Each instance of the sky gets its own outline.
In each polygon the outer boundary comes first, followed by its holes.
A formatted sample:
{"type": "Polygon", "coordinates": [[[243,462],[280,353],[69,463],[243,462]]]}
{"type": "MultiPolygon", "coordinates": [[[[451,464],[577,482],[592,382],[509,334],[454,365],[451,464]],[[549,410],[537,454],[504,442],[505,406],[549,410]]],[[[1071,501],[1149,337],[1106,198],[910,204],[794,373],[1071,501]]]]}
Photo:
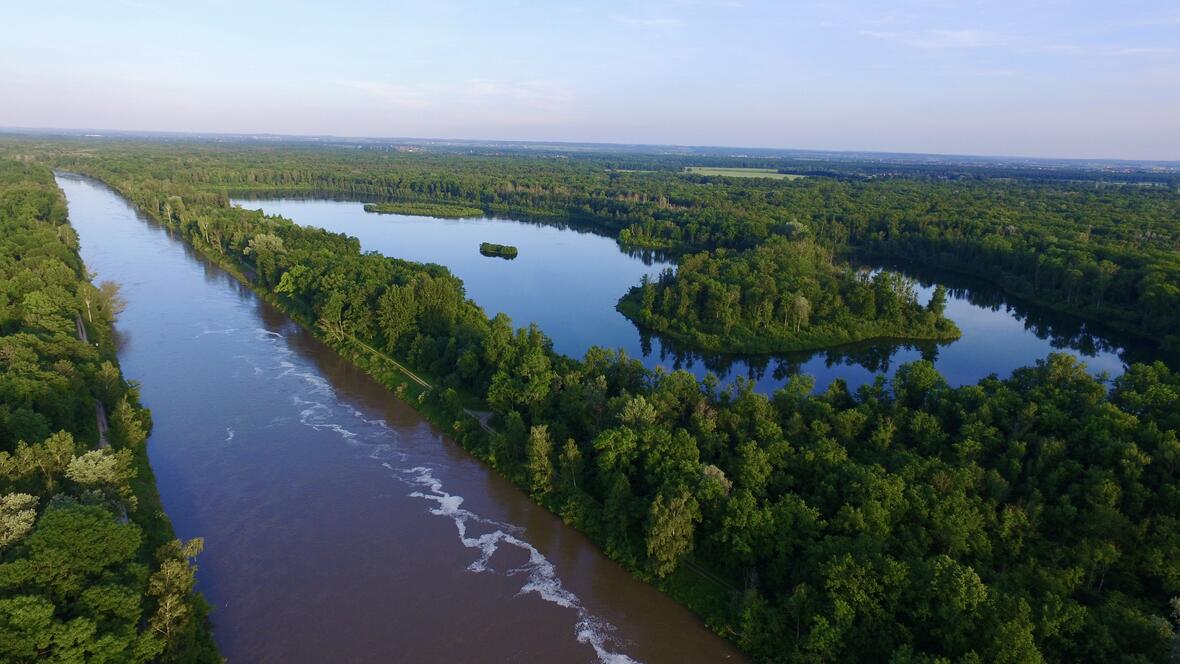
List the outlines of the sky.
{"type": "Polygon", "coordinates": [[[0,127],[57,128],[671,144],[1059,157],[1180,160],[1180,1],[1170,0],[1108,2],[1040,0],[893,0],[885,2],[759,0],[489,1],[432,0],[428,2],[186,0],[6,1],[0,26],[0,127]]]}

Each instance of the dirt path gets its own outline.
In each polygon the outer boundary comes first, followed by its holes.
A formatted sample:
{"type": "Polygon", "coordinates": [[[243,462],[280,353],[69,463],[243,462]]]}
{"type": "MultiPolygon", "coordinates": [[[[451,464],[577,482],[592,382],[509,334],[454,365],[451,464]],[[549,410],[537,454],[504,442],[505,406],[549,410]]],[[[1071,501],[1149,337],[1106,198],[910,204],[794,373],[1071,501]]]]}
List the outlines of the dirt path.
{"type": "MultiPolygon", "coordinates": [[[[99,433],[98,448],[103,449],[110,447],[108,436],[108,421],[105,413],[105,409],[101,401],[96,400],[95,405],[95,410],[98,433],[99,433]]],[[[79,339],[84,343],[89,344],[88,336],[80,314],[76,314],[76,328],[79,339]]]]}
{"type": "MultiPolygon", "coordinates": [[[[376,349],[353,336],[349,334],[349,339],[363,348],[376,355],[392,365],[413,381],[428,390],[433,389],[431,385],[385,353],[376,349]]],[[[477,421],[481,428],[488,433],[496,433],[489,423],[493,413],[484,411],[480,411],[464,408],[464,412],[477,421]]]]}
{"type": "Polygon", "coordinates": [[[386,354],[361,341],[355,337],[356,336],[348,335],[349,339],[374,354],[382,358],[386,361],[391,364],[408,377],[426,389],[433,389],[430,384],[412,372],[407,368],[386,354]]]}
{"type": "Polygon", "coordinates": [[[485,431],[489,433],[496,433],[490,425],[489,423],[493,413],[485,411],[476,411],[471,409],[463,408],[464,412],[476,420],[485,431]]]}

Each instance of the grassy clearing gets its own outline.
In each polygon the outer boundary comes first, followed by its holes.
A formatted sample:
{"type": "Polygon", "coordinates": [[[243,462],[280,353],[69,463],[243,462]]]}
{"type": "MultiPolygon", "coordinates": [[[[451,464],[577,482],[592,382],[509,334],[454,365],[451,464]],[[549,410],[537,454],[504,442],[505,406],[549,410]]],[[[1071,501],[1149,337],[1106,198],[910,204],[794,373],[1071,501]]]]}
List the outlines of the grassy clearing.
{"type": "Polygon", "coordinates": [[[685,172],[699,175],[712,176],[780,179],[793,180],[806,177],[802,175],[778,173],[775,169],[763,168],[709,167],[686,167],[685,172]]]}

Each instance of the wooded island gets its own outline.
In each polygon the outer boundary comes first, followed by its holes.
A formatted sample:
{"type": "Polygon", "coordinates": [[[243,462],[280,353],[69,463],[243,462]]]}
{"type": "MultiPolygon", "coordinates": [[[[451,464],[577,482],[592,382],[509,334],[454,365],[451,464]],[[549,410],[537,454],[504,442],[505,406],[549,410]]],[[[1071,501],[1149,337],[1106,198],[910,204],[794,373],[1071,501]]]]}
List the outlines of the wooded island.
{"type": "Polygon", "coordinates": [[[516,258],[518,254],[518,249],[514,246],[482,242],[479,248],[481,254],[485,256],[512,259],[516,258]]]}

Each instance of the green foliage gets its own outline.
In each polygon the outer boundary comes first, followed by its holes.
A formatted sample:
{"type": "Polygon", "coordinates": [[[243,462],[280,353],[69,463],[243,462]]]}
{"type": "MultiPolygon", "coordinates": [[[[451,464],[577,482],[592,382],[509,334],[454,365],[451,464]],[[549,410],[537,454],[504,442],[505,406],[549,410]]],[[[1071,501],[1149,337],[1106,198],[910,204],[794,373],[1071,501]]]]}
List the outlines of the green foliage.
{"type": "Polygon", "coordinates": [[[494,243],[482,242],[480,245],[479,250],[482,255],[492,257],[498,257],[508,259],[515,259],[518,255],[518,250],[515,246],[495,244],[494,243]]]}
{"type": "Polygon", "coordinates": [[[457,218],[480,217],[484,215],[484,211],[478,208],[453,205],[428,203],[392,202],[374,204],[366,204],[363,210],[375,213],[426,216],[442,218],[457,218]]]}
{"type": "MultiPolygon", "coordinates": [[[[817,396],[808,378],[799,376],[770,398],[741,381],[723,390],[683,372],[652,372],[617,352],[593,348],[580,361],[558,355],[536,327],[515,330],[503,315],[489,320],[445,269],[361,253],[355,240],[230,206],[222,190],[246,183],[474,204],[489,209],[554,214],[617,231],[621,240],[712,250],[676,280],[726,286],[764,275],[768,294],[731,308],[732,330],[755,320],[758,304],[773,303],[770,319],[794,335],[873,300],[873,319],[938,320],[944,296],[921,307],[890,277],[863,285],[809,257],[844,250],[913,258],[999,277],[1015,293],[1026,279],[1036,298],[1058,298],[1066,309],[1107,317],[1157,339],[1175,329],[1174,192],[1166,189],[981,182],[712,179],[672,172],[614,174],[579,160],[504,159],[224,148],[114,146],[82,158],[63,153],[60,162],[99,176],[208,254],[240,273],[352,358],[358,341],[387,352],[437,384],[432,391],[412,389],[422,407],[453,423],[456,438],[596,540],[612,558],[669,588],[720,586],[730,603],[703,592],[712,624],[761,661],[1168,661],[1175,640],[1169,602],[1180,594],[1180,503],[1176,405],[1180,376],[1164,365],[1133,366],[1109,388],[1067,355],[1054,355],[1011,376],[951,389],[928,362],[908,365],[853,394],[840,384],[817,396]],[[264,233],[282,240],[268,278],[250,241],[264,233]],[[464,399],[483,400],[493,413],[491,435],[460,412],[464,399]],[[699,568],[710,575],[688,585],[682,579],[699,568]],[[765,257],[767,269],[746,268],[765,257]]],[[[703,320],[724,325],[718,298],[703,320]]],[[[31,604],[20,619],[32,625],[44,613],[31,604]]]]}
{"type": "Polygon", "coordinates": [[[532,426],[527,444],[527,464],[530,481],[530,490],[536,495],[542,496],[554,490],[554,469],[552,461],[553,452],[546,425],[532,426]]]}
{"type": "Polygon", "coordinates": [[[116,287],[108,283],[92,287],[77,255],[77,239],[66,222],[64,201],[48,169],[0,160],[0,304],[19,303],[0,307],[0,519],[0,661],[219,662],[204,620],[204,604],[188,587],[168,601],[187,608],[171,634],[153,628],[165,608],[164,597],[149,592],[149,581],[165,562],[149,565],[149,545],[173,537],[166,519],[137,511],[140,503],[158,504],[142,444],[147,434],[147,412],[139,408],[136,390],[124,381],[114,357],[109,324],[123,306],[116,287]],[[98,443],[95,402],[114,406],[112,448],[89,449],[98,443]],[[85,324],[93,344],[78,339],[78,326],[85,324]]]}
{"type": "Polygon", "coordinates": [[[33,527],[37,514],[36,509],[39,497],[21,493],[12,493],[0,497],[0,552],[25,536],[33,527]]]}
{"type": "Polygon", "coordinates": [[[833,264],[831,254],[810,240],[771,239],[753,249],[739,252],[724,249],[684,257],[675,271],[667,270],[654,283],[646,279],[621,299],[618,309],[638,324],[700,348],[724,352],[766,353],[820,348],[877,338],[952,340],[961,334],[952,321],[941,316],[945,306],[945,290],[937,292],[927,308],[917,302],[912,282],[894,273],[882,271],[875,274],[833,264]]]}

